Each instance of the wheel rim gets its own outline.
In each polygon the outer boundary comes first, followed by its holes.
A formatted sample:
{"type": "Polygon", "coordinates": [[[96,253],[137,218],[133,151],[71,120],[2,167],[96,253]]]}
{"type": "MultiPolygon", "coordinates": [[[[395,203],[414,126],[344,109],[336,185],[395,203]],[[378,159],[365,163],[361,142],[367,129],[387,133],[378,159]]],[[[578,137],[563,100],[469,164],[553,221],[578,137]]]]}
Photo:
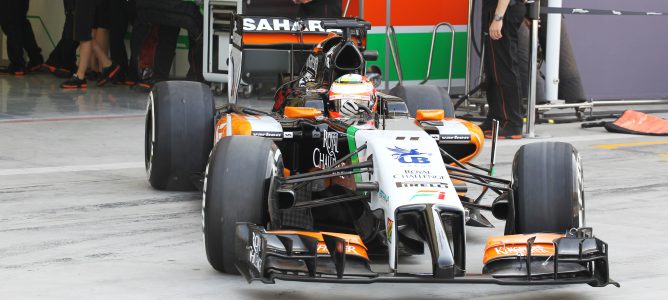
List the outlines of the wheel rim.
{"type": "Polygon", "coordinates": [[[155,135],[155,121],[154,112],[153,95],[152,91],[149,95],[149,100],[147,105],[146,120],[145,124],[146,128],[145,133],[145,167],[148,174],[150,174],[152,169],[152,161],[154,153],[155,135]]]}

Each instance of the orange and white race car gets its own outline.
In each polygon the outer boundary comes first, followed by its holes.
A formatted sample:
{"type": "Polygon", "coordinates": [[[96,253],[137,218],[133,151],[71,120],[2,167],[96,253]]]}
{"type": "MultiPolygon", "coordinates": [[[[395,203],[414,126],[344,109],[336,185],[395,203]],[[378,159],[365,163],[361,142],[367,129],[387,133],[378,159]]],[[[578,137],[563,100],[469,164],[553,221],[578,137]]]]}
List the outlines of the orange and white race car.
{"type": "Polygon", "coordinates": [[[352,283],[392,282],[456,283],[489,283],[519,285],[563,284],[619,285],[609,278],[608,245],[594,236],[586,226],[581,157],[571,144],[555,142],[532,143],[521,147],[514,157],[511,181],[493,176],[496,139],[492,140],[492,158],[487,168],[471,162],[483,148],[484,134],[477,125],[454,117],[451,103],[427,87],[405,99],[378,92],[365,76],[365,62],[377,55],[364,50],[364,37],[369,24],[359,19],[322,20],[308,32],[299,21],[264,20],[260,17],[236,16],[233,36],[232,67],[243,71],[245,42],[262,43],[288,38],[300,39],[318,29],[324,30],[301,71],[277,90],[273,112],[263,112],[231,103],[215,108],[209,87],[194,82],[164,82],[156,85],[149,97],[146,119],[146,164],[149,181],[156,189],[179,190],[200,188],[203,192],[202,210],[206,255],[213,268],[226,273],[240,273],[249,281],[272,283],[276,280],[352,283]],[[466,226],[493,227],[481,212],[486,211],[505,222],[505,235],[490,237],[485,248],[483,270],[470,272],[466,263],[466,226]],[[431,273],[412,273],[402,270],[401,256],[426,253],[431,265],[431,273]],[[258,27],[247,24],[284,24],[284,32],[257,32],[258,27]],[[469,185],[482,186],[480,194],[470,196],[469,185]],[[490,204],[482,203],[486,194],[495,194],[490,204]],[[379,262],[385,263],[382,271],[374,267],[379,262]]]}

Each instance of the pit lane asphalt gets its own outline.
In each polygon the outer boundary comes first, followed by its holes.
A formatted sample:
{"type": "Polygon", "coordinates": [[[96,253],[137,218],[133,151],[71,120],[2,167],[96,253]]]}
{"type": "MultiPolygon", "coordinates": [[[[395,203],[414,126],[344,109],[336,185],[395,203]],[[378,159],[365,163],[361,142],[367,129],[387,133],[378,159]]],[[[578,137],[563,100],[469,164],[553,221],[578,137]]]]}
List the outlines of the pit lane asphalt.
{"type": "MultiPolygon", "coordinates": [[[[623,288],[594,288],[587,286],[513,287],[486,285],[399,284],[345,285],[281,282],[274,285],[248,284],[240,277],[216,273],[207,263],[201,235],[201,194],[193,192],[161,192],[152,189],[147,182],[143,165],[143,147],[145,96],[117,86],[90,89],[86,92],[60,91],[57,87],[58,81],[43,75],[22,78],[0,77],[0,229],[0,299],[121,299],[432,299],[637,299],[665,299],[668,294],[668,261],[665,251],[668,241],[668,138],[611,134],[600,128],[582,130],[578,124],[538,125],[537,132],[553,136],[542,139],[499,142],[497,175],[508,179],[514,152],[524,143],[553,140],[573,143],[583,156],[588,226],[594,227],[595,234],[610,245],[610,268],[612,278],[620,282],[623,288]]],[[[493,229],[468,228],[467,268],[470,273],[480,273],[483,246],[487,236],[502,234],[503,223],[484,213],[497,227],[493,229]]],[[[476,162],[486,165],[490,148],[488,143],[476,162]]],[[[244,101],[258,108],[268,108],[270,101],[244,101]]],[[[420,257],[406,259],[414,267],[426,266],[420,257]]]]}

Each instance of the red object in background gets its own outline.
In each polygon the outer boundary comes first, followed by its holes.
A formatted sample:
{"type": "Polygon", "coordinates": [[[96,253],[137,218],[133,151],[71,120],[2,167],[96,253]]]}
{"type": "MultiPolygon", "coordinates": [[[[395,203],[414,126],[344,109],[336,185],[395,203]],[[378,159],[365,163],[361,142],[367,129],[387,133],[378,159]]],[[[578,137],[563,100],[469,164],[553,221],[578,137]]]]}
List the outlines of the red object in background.
{"type": "Polygon", "coordinates": [[[143,43],[140,50],[139,63],[139,69],[143,70],[147,68],[153,68],[154,63],[154,59],[157,46],[159,40],[158,37],[159,25],[152,25],[149,34],[143,43]]]}
{"type": "Polygon", "coordinates": [[[611,132],[633,134],[649,135],[668,136],[668,120],[655,116],[632,110],[626,110],[618,119],[612,122],[605,122],[604,127],[611,132]]]}

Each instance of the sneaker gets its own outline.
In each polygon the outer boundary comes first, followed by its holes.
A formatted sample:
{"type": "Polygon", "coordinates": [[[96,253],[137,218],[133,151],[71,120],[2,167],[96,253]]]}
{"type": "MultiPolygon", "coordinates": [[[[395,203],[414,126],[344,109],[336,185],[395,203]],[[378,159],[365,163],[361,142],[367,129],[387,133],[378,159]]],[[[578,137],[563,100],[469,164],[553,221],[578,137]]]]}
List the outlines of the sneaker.
{"type": "Polygon", "coordinates": [[[60,67],[61,68],[57,68],[54,72],[54,75],[59,78],[69,78],[73,75],[72,71],[66,68],[60,67]]]}
{"type": "Polygon", "coordinates": [[[9,73],[15,76],[19,76],[18,77],[22,76],[26,74],[26,70],[23,68],[17,68],[9,71],[9,73]]]}
{"type": "Polygon", "coordinates": [[[104,68],[102,71],[102,79],[98,80],[97,84],[99,87],[103,86],[110,81],[112,81],[119,75],[120,67],[118,64],[112,62],[112,64],[108,67],[104,68]]]}
{"type": "Polygon", "coordinates": [[[36,72],[41,70],[43,66],[43,59],[41,56],[35,60],[30,60],[26,67],[26,69],[30,72],[36,72]]]}
{"type": "Polygon", "coordinates": [[[26,74],[26,69],[23,67],[22,66],[10,65],[7,69],[8,74],[16,76],[22,76],[26,74]]]}
{"type": "MultiPolygon", "coordinates": [[[[522,130],[521,126],[520,128],[504,127],[506,128],[501,128],[499,129],[498,138],[501,139],[522,139],[523,137],[522,130]]],[[[485,131],[484,134],[486,139],[492,139],[492,132],[490,129],[489,131],[485,131]]]]}
{"type": "Polygon", "coordinates": [[[56,74],[55,73],[57,70],[59,68],[53,65],[47,64],[49,63],[46,63],[42,64],[42,66],[44,69],[50,73],[56,74]]]}
{"type": "Polygon", "coordinates": [[[487,120],[482,123],[478,125],[481,130],[486,133],[487,131],[491,132],[492,128],[491,122],[488,122],[487,120]]]}
{"type": "Polygon", "coordinates": [[[95,81],[97,81],[101,79],[102,77],[102,73],[95,71],[87,71],[85,77],[86,80],[95,81]]]}
{"type": "Polygon", "coordinates": [[[133,89],[137,91],[147,93],[151,91],[154,84],[156,83],[155,80],[151,79],[146,79],[148,80],[142,80],[136,83],[132,88],[133,89]]]}
{"type": "Polygon", "coordinates": [[[87,88],[87,80],[85,79],[80,79],[75,73],[70,80],[64,82],[59,86],[64,89],[77,89],[79,88],[83,89],[87,88]]]}

